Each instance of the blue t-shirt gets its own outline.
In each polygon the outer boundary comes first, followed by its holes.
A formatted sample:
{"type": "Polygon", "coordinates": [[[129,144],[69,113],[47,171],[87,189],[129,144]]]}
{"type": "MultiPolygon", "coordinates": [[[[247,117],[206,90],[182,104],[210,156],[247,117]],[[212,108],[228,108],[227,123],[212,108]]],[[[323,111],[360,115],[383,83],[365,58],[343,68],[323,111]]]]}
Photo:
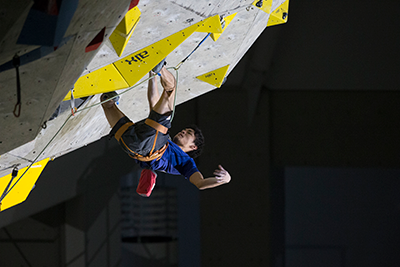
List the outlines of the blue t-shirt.
{"type": "Polygon", "coordinates": [[[180,148],[180,147],[170,140],[168,140],[169,144],[166,150],[163,155],[159,160],[155,160],[148,162],[137,161],[142,168],[149,168],[153,170],[157,170],[165,172],[170,174],[177,175],[183,175],[187,179],[194,173],[199,171],[193,159],[180,148]]]}

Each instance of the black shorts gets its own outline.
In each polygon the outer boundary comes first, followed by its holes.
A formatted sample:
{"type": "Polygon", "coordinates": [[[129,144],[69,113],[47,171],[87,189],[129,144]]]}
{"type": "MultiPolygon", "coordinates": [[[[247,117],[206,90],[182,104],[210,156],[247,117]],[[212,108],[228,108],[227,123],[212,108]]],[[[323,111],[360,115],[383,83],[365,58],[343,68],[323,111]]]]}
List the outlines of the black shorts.
{"type": "MultiPolygon", "coordinates": [[[[169,131],[165,134],[159,132],[149,125],[145,124],[144,120],[137,123],[136,124],[132,123],[130,119],[126,117],[122,117],[116,124],[113,128],[110,133],[110,137],[116,136],[115,137],[125,152],[134,157],[136,153],[143,156],[148,156],[152,152],[156,151],[160,149],[168,142],[169,136],[169,131]]],[[[164,126],[170,129],[171,127],[170,115],[161,115],[155,112],[156,111],[151,111],[148,118],[155,121],[164,126]]]]}

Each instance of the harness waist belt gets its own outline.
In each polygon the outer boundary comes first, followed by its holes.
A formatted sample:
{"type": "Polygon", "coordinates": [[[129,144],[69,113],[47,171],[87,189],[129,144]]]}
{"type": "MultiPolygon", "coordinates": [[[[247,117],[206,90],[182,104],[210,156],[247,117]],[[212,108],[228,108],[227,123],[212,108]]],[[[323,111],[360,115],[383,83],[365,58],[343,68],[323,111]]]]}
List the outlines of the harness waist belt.
{"type": "Polygon", "coordinates": [[[129,156],[137,160],[141,161],[146,162],[154,160],[159,160],[162,156],[166,150],[168,146],[168,143],[167,143],[160,149],[152,153],[147,156],[143,156],[134,152],[135,155],[133,155],[129,154],[129,156]]]}
{"type": "Polygon", "coordinates": [[[164,134],[167,134],[168,130],[168,128],[153,120],[148,118],[148,119],[145,120],[145,124],[164,134]]]}

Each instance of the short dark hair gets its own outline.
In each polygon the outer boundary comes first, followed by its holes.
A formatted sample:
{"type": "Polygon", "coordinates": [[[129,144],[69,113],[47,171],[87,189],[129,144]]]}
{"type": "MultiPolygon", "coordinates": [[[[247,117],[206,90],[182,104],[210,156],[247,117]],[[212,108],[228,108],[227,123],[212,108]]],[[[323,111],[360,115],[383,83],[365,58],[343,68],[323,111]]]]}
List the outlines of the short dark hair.
{"type": "Polygon", "coordinates": [[[195,138],[194,143],[197,147],[197,149],[186,153],[193,159],[198,157],[202,153],[205,143],[204,137],[201,130],[199,129],[197,125],[192,124],[184,128],[184,129],[188,129],[189,128],[194,130],[195,134],[195,138]]]}

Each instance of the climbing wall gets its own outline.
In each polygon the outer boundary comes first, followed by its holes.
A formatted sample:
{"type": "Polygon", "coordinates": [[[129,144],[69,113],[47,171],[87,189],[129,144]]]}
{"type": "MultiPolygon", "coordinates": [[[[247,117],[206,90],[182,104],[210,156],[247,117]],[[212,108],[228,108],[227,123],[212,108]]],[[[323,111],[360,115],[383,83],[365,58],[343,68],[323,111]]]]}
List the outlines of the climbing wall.
{"type": "MultiPolygon", "coordinates": [[[[148,72],[163,58],[167,58],[167,66],[178,79],[177,105],[222,86],[225,79],[257,38],[267,27],[285,23],[288,18],[288,0],[248,1],[209,0],[172,1],[128,0],[61,0],[53,1],[5,0],[0,3],[0,123],[0,177],[9,177],[0,181],[0,195],[9,186],[24,182],[24,177],[20,178],[22,169],[40,161],[48,159],[54,160],[63,155],[95,141],[108,134],[110,129],[99,103],[99,95],[103,92],[116,90],[122,95],[118,107],[133,121],[143,120],[149,112],[146,96],[148,72]],[[20,169],[19,176],[12,178],[12,169],[20,169]]],[[[6,199],[7,189],[1,198],[6,199]]],[[[21,198],[16,196],[15,204],[21,198]]]]}

